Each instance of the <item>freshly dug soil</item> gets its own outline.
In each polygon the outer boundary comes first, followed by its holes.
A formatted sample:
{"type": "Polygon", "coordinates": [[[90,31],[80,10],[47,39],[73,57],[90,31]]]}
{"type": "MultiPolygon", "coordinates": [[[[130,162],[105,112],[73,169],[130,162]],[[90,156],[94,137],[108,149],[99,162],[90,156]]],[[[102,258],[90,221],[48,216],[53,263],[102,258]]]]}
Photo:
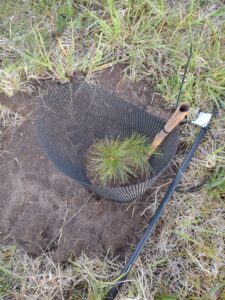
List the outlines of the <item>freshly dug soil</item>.
{"type": "MultiPolygon", "coordinates": [[[[151,199],[151,192],[145,197],[132,204],[122,204],[102,199],[97,199],[74,181],[57,170],[42,151],[36,140],[32,124],[32,113],[35,109],[36,100],[21,93],[10,99],[0,94],[0,103],[6,105],[23,117],[22,125],[3,131],[1,135],[2,142],[0,152],[0,239],[8,235],[12,237],[14,241],[32,255],[38,255],[44,251],[51,250],[54,258],[60,261],[65,261],[70,255],[77,256],[82,252],[90,256],[98,254],[103,256],[110,248],[110,253],[123,259],[127,251],[136,244],[147,223],[143,214],[151,199]]],[[[116,92],[122,97],[148,110],[148,97],[141,95],[137,96],[136,89],[122,77],[120,68],[114,68],[106,71],[97,78],[97,83],[102,85],[105,89],[120,88],[116,92]]],[[[170,115],[158,107],[157,111],[161,111],[160,115],[170,115]]]]}

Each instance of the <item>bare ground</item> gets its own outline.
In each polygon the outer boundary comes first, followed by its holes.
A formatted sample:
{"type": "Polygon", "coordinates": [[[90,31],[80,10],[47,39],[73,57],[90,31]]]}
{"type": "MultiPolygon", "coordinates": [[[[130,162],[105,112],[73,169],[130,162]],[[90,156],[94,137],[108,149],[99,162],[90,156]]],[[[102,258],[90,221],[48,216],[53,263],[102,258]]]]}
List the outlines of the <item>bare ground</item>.
{"type": "MultiPolygon", "coordinates": [[[[3,130],[0,161],[1,172],[0,177],[0,238],[10,234],[14,240],[30,254],[37,255],[46,250],[51,250],[54,258],[64,262],[70,256],[77,256],[84,251],[89,257],[96,254],[104,255],[108,252],[114,256],[118,256],[123,260],[126,253],[137,241],[146,225],[145,209],[154,201],[150,191],[142,198],[132,204],[120,204],[107,200],[96,198],[68,177],[57,170],[43,153],[36,141],[31,119],[32,113],[35,108],[35,99],[22,93],[9,100],[4,96],[0,96],[0,103],[8,106],[13,111],[18,113],[23,120],[21,125],[7,130],[3,130]]],[[[162,99],[150,89],[142,86],[136,87],[121,74],[122,68],[117,66],[112,69],[108,69],[91,80],[107,89],[112,90],[121,97],[147,110],[167,118],[170,113],[161,109],[162,99]]]]}

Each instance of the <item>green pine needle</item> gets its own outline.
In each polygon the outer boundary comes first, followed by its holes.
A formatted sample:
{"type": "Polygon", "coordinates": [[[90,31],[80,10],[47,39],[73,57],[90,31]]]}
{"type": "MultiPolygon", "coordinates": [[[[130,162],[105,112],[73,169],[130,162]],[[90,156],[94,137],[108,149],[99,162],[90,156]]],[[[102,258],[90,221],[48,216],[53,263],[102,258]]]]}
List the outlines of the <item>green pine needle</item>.
{"type": "Polygon", "coordinates": [[[139,134],[135,134],[130,137],[126,137],[123,141],[118,138],[114,140],[106,138],[103,140],[96,141],[91,147],[89,154],[90,163],[88,167],[90,168],[90,172],[94,177],[99,179],[102,185],[107,185],[111,183],[116,184],[116,183],[123,184],[128,183],[131,177],[141,177],[150,175],[150,166],[148,162],[147,156],[151,148],[151,144],[147,138],[139,134]]]}

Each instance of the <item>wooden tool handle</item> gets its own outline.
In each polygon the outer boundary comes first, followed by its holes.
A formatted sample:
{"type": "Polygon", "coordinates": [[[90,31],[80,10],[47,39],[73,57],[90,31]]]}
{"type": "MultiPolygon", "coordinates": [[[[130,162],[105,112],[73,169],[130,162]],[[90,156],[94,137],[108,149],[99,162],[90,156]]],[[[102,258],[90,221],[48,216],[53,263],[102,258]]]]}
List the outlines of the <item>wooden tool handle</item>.
{"type": "Polygon", "coordinates": [[[153,152],[162,142],[167,135],[179,124],[181,120],[183,120],[186,115],[188,114],[189,110],[190,107],[188,103],[181,103],[177,108],[171,117],[164,126],[164,127],[155,137],[151,145],[151,152],[150,150],[149,157],[153,152]]]}

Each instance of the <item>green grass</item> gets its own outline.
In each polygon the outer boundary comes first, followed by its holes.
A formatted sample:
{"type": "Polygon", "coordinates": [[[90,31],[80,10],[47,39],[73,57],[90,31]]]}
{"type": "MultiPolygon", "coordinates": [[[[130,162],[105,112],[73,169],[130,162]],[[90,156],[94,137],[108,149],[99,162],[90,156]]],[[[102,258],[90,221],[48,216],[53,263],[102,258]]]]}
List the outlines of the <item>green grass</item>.
{"type": "MultiPolygon", "coordinates": [[[[107,257],[101,261],[99,258],[87,258],[84,254],[78,259],[69,261],[66,266],[62,266],[54,262],[50,255],[44,254],[36,258],[30,257],[21,250],[17,249],[13,246],[5,246],[0,249],[0,260],[1,264],[0,273],[0,296],[5,298],[16,297],[20,299],[40,298],[40,295],[44,299],[71,299],[102,300],[110,286],[112,285],[118,273],[118,269],[122,267],[117,261],[111,260],[107,257]]],[[[163,254],[162,250],[163,244],[159,240],[159,245],[154,245],[154,240],[150,244],[152,250],[142,255],[131,272],[131,275],[128,281],[118,299],[136,299],[169,300],[176,299],[223,300],[223,291],[225,282],[222,275],[215,278],[209,274],[205,275],[206,265],[218,266],[220,262],[215,265],[213,259],[207,262],[207,256],[202,260],[198,257],[199,253],[205,255],[202,248],[196,249],[196,255],[193,251],[193,257],[189,258],[183,250],[180,254],[181,248],[177,248],[182,245],[186,246],[188,255],[192,254],[189,239],[183,234],[184,238],[177,236],[165,240],[165,231],[159,235],[163,237],[167,247],[171,247],[172,251],[163,254]],[[176,264],[182,264],[179,268],[179,272],[176,271],[176,264]],[[195,269],[199,269],[199,274],[193,273],[195,269]],[[162,254],[156,252],[157,248],[162,254]],[[202,281],[206,284],[202,286],[202,281]]],[[[190,229],[183,227],[182,230],[193,230],[194,223],[190,229]]],[[[198,233],[199,238],[203,236],[203,233],[198,233]]],[[[173,225],[169,221],[168,226],[173,225]]]]}
{"type": "Polygon", "coordinates": [[[118,138],[113,140],[107,138],[103,140],[97,141],[93,144],[88,152],[89,169],[92,175],[100,180],[101,184],[105,185],[112,184],[124,184],[129,182],[130,178],[134,177],[138,177],[149,176],[150,172],[150,166],[148,163],[147,155],[151,150],[151,144],[146,137],[136,134],[122,140],[118,138]]]}
{"type": "Polygon", "coordinates": [[[21,272],[20,275],[14,273],[14,262],[13,258],[15,254],[16,248],[15,246],[5,247],[3,248],[1,244],[0,247],[0,297],[3,296],[7,295],[10,291],[14,290],[20,285],[21,279],[21,272]]]}
{"type": "MultiPolygon", "coordinates": [[[[225,300],[224,239],[224,196],[225,190],[224,155],[225,61],[224,41],[225,31],[225,7],[221,1],[203,0],[178,1],[170,6],[173,1],[143,0],[136,1],[118,0],[77,0],[39,0],[13,1],[0,1],[0,91],[10,96],[19,91],[31,92],[40,80],[56,79],[62,82],[67,81],[76,72],[83,72],[88,75],[117,64],[123,64],[125,75],[137,82],[144,82],[163,96],[168,107],[174,106],[191,44],[193,45],[193,53],[181,97],[181,101],[188,101],[193,109],[200,108],[208,112],[215,103],[220,109],[220,114],[213,119],[212,128],[216,143],[208,135],[201,145],[195,157],[191,162],[182,182],[183,187],[197,184],[208,174],[212,174],[211,179],[201,191],[188,194],[175,193],[156,232],[152,237],[130,275],[129,280],[121,292],[120,299],[172,299],[225,300]]],[[[35,259],[29,257],[20,250],[2,244],[0,251],[0,297],[14,294],[19,299],[43,298],[50,299],[54,297],[63,298],[96,300],[104,294],[103,290],[109,286],[118,275],[122,267],[120,263],[109,259],[103,261],[98,258],[89,259],[84,256],[64,266],[55,264],[49,255],[44,255],[35,259]]],[[[16,126],[21,122],[19,115],[13,114],[6,106],[0,106],[0,125],[6,128],[16,126]]],[[[153,191],[154,203],[149,203],[142,218],[150,218],[163,194],[163,185],[153,191]]],[[[192,143],[197,130],[194,126],[187,125],[184,129],[186,144],[192,143]]],[[[174,162],[177,166],[182,162],[184,155],[179,153],[174,162]]]]}
{"type": "Polygon", "coordinates": [[[225,197],[225,171],[222,167],[218,167],[215,171],[213,175],[211,177],[209,182],[206,186],[206,189],[211,197],[214,198],[216,197],[219,198],[225,197]]]}
{"type": "MultiPolygon", "coordinates": [[[[110,0],[97,2],[95,5],[91,0],[83,5],[81,1],[43,1],[34,1],[18,2],[11,12],[10,8],[13,6],[11,1],[7,2],[7,9],[1,8],[0,21],[7,19],[3,24],[2,36],[5,37],[1,52],[9,51],[3,62],[3,76],[5,68],[7,71],[11,63],[16,63],[18,70],[16,74],[21,81],[35,77],[49,76],[64,81],[76,71],[93,72],[116,63],[122,63],[126,65],[126,73],[134,80],[139,81],[143,79],[156,86],[159,92],[170,102],[174,102],[177,95],[182,73],[187,60],[188,51],[191,43],[193,44],[193,55],[181,99],[188,101],[194,105],[204,105],[209,101],[224,105],[223,95],[225,88],[225,76],[223,43],[224,29],[225,22],[223,16],[225,12],[225,7],[210,1],[204,2],[195,0],[191,1],[185,6],[180,4],[170,7],[163,1],[114,1],[110,0]],[[10,46],[5,49],[4,44],[10,41],[10,46]],[[14,55],[10,57],[10,51],[13,51],[14,55]],[[9,17],[16,12],[16,17],[9,17]],[[30,26],[25,25],[29,22],[30,26]]],[[[12,85],[11,91],[2,83],[1,90],[11,94],[18,89],[18,85],[12,85]]]]}
{"type": "MultiPolygon", "coordinates": [[[[204,188],[206,191],[209,197],[213,199],[217,198],[219,199],[223,199],[225,195],[225,171],[224,167],[225,163],[225,153],[224,148],[225,150],[225,145],[222,145],[222,146],[213,151],[207,155],[205,163],[207,167],[211,170],[210,178],[204,188]]],[[[221,142],[223,143],[223,139],[221,142]]]]}
{"type": "Polygon", "coordinates": [[[225,152],[224,150],[225,146],[222,146],[208,155],[208,164],[212,164],[213,170],[212,174],[209,181],[206,185],[205,188],[209,196],[213,198],[222,198],[222,200],[225,196],[225,167],[224,169],[225,161],[225,152]]]}

